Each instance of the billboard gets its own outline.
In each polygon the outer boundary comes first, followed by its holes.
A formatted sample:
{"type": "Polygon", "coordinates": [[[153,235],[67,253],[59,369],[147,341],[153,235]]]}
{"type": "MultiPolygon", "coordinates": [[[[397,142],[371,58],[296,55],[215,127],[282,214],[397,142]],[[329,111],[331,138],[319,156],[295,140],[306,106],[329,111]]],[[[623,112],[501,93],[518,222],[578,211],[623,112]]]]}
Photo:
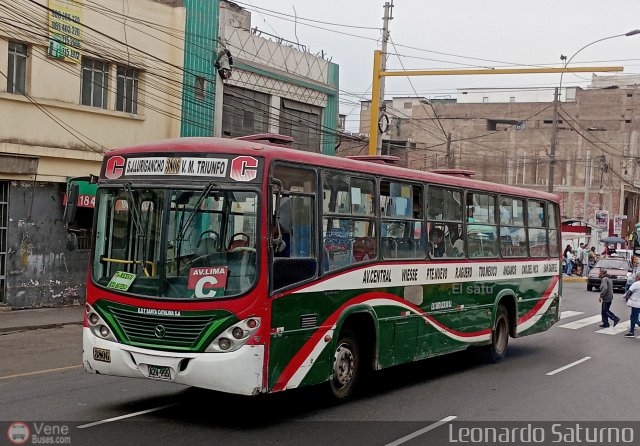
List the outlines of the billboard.
{"type": "Polygon", "coordinates": [[[48,0],[49,14],[49,41],[48,56],[57,59],[74,63],[80,63],[81,57],[82,27],[82,8],[80,0],[48,0]]]}

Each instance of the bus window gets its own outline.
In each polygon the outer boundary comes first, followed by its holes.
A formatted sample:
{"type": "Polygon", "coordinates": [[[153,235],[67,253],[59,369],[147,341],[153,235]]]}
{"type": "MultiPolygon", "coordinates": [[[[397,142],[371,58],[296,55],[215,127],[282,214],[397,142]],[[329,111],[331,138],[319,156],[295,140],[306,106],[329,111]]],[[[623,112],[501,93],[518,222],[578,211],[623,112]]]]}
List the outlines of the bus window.
{"type": "Polygon", "coordinates": [[[427,195],[428,215],[429,220],[460,222],[462,221],[462,195],[460,191],[454,190],[449,190],[439,187],[429,186],[427,195]]]}
{"type": "Polygon", "coordinates": [[[390,259],[425,258],[425,248],[422,217],[424,215],[423,211],[422,186],[389,181],[382,181],[380,185],[380,213],[382,218],[381,223],[381,250],[383,258],[390,259]]]}
{"type": "Polygon", "coordinates": [[[355,263],[371,260],[377,258],[374,199],[375,195],[375,183],[371,179],[355,177],[327,171],[323,176],[323,269],[326,273],[355,263]]]}
{"type": "Polygon", "coordinates": [[[468,253],[469,257],[497,257],[498,253],[497,231],[495,213],[495,197],[491,195],[478,193],[473,193],[469,192],[466,199],[467,207],[467,238],[468,253]]]}
{"type": "Polygon", "coordinates": [[[428,244],[430,257],[460,258],[465,256],[465,247],[463,234],[462,215],[462,192],[455,190],[450,190],[438,187],[430,186],[427,193],[428,215],[428,244]]]}
{"type": "Polygon", "coordinates": [[[277,164],[273,170],[273,176],[281,182],[283,188],[279,202],[279,219],[276,223],[275,202],[275,196],[272,201],[271,235],[280,238],[279,242],[273,251],[272,278],[274,291],[315,277],[317,273],[316,239],[317,235],[316,220],[316,175],[314,170],[277,164]]]}
{"type": "Polygon", "coordinates": [[[547,231],[545,225],[545,205],[543,202],[533,201],[529,200],[527,208],[528,224],[529,248],[531,257],[548,257],[547,242],[547,231]]]}
{"type": "Polygon", "coordinates": [[[548,220],[548,230],[549,252],[550,257],[558,257],[560,253],[559,250],[558,235],[557,214],[557,205],[553,203],[549,203],[547,206],[548,214],[547,216],[548,220]]]}
{"type": "Polygon", "coordinates": [[[504,257],[523,257],[527,256],[527,244],[524,220],[524,200],[508,197],[501,197],[499,206],[500,224],[500,237],[501,255],[504,257]]]}

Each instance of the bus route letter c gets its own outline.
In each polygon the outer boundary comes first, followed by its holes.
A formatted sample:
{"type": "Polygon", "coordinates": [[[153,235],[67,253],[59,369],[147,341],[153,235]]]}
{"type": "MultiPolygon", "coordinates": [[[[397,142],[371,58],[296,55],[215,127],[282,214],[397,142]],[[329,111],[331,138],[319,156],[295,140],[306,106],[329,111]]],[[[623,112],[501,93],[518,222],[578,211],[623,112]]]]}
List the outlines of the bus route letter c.
{"type": "Polygon", "coordinates": [[[116,179],[121,177],[124,173],[125,159],[120,156],[112,156],[106,161],[105,170],[105,177],[109,179],[116,179]]]}
{"type": "Polygon", "coordinates": [[[213,276],[204,276],[198,280],[195,286],[195,290],[194,291],[195,297],[200,298],[204,298],[215,297],[217,288],[211,287],[205,291],[205,285],[217,285],[218,283],[217,279],[213,276]]]}
{"type": "Polygon", "coordinates": [[[254,180],[257,176],[258,159],[248,156],[241,156],[234,158],[231,162],[231,170],[230,175],[231,179],[245,182],[254,180]]]}

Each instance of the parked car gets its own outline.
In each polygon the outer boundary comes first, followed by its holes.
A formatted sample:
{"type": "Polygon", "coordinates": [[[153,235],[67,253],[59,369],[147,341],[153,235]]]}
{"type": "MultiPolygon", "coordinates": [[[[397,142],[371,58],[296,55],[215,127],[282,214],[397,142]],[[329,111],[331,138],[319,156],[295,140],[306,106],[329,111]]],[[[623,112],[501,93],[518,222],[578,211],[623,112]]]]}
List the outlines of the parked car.
{"type": "Polygon", "coordinates": [[[609,276],[612,279],[614,290],[618,289],[624,291],[628,276],[632,270],[631,263],[622,257],[607,257],[597,261],[594,266],[589,272],[587,280],[587,290],[591,291],[594,287],[599,289],[601,281],[599,275],[600,269],[606,269],[609,276]]]}

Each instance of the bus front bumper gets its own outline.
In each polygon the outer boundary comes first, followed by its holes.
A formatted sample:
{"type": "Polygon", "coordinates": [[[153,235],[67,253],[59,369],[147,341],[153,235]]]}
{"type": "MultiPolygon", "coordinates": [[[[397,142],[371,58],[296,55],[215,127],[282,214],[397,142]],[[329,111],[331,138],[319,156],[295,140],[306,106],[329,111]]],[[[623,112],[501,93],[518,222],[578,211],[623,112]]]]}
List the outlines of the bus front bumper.
{"type": "Polygon", "coordinates": [[[245,345],[233,352],[221,353],[188,353],[159,351],[130,346],[98,338],[86,326],[83,330],[83,362],[85,370],[90,373],[161,380],[224,392],[245,395],[253,395],[263,392],[264,345],[245,345]]]}

